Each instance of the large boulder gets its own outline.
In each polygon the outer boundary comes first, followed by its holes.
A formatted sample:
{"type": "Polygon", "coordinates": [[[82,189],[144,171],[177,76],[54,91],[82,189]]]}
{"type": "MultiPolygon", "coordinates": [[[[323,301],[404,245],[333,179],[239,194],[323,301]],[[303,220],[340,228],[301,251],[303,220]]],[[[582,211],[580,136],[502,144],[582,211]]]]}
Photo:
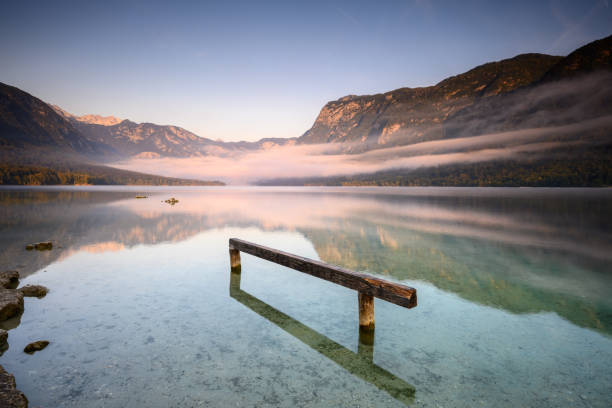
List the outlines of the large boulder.
{"type": "Polygon", "coordinates": [[[24,394],[16,388],[16,384],[14,376],[5,371],[3,367],[0,364],[0,406],[4,408],[28,408],[28,401],[24,394]]]}
{"type": "Polygon", "coordinates": [[[18,286],[19,282],[19,275],[18,271],[10,270],[12,271],[8,271],[0,272],[0,288],[14,289],[18,286]]]}
{"type": "Polygon", "coordinates": [[[24,297],[22,293],[16,290],[0,288],[0,322],[4,321],[12,317],[21,315],[24,310],[24,297]]]}

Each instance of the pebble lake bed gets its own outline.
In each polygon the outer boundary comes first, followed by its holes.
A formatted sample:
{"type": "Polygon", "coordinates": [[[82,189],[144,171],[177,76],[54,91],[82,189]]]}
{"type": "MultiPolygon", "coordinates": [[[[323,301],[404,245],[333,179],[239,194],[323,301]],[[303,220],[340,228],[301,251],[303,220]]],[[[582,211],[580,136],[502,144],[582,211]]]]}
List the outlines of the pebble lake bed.
{"type": "Polygon", "coordinates": [[[435,407],[440,406],[609,407],[612,402],[612,232],[612,189],[437,188],[87,187],[0,188],[0,271],[19,271],[19,285],[3,283],[0,294],[23,299],[23,314],[4,321],[8,344],[0,363],[33,407],[196,407],[200,406],[287,407],[435,407]],[[243,255],[240,280],[231,274],[227,240],[234,237],[414,287],[418,289],[418,307],[407,309],[375,299],[376,327],[372,347],[364,347],[359,340],[356,292],[252,256],[243,255]],[[23,349],[40,340],[49,343],[30,355],[23,349]],[[52,248],[27,250],[26,245],[48,242],[52,248]]]}

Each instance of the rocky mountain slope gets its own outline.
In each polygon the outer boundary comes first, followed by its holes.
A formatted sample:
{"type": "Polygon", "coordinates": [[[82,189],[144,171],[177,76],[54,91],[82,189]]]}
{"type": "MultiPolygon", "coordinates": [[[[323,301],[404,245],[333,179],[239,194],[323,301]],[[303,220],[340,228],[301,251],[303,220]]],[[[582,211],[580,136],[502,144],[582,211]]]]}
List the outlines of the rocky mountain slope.
{"type": "MultiPolygon", "coordinates": [[[[576,124],[612,115],[612,36],[590,43],[576,50],[558,62],[537,81],[529,86],[488,99],[480,98],[471,105],[448,117],[444,124],[445,138],[463,137],[514,130],[576,124]]],[[[596,130],[611,135],[608,127],[600,126],[596,130]]],[[[585,132],[580,136],[583,140],[588,139],[592,132],[585,132]]]]}
{"type": "MultiPolygon", "coordinates": [[[[359,152],[377,148],[416,143],[424,141],[455,137],[458,133],[447,132],[449,126],[455,129],[463,120],[457,119],[481,110],[480,120],[485,121],[490,119],[488,105],[492,104],[499,110],[506,104],[526,95],[525,90],[532,89],[547,83],[571,79],[601,71],[611,71],[612,35],[585,45],[565,57],[552,56],[540,54],[523,54],[516,57],[482,65],[462,74],[444,80],[434,86],[419,88],[402,88],[382,94],[358,96],[350,95],[328,103],[324,106],[312,127],[297,140],[299,144],[350,142],[345,150],[349,152],[359,152]]],[[[575,101],[583,102],[588,98],[586,92],[576,91],[573,99],[566,98],[562,103],[550,100],[546,101],[547,106],[533,106],[519,114],[508,116],[508,121],[521,128],[527,118],[533,123],[534,110],[546,110],[552,106],[559,113],[575,101]]],[[[600,112],[607,108],[601,99],[590,105],[600,112]]],[[[594,88],[584,80],[585,88],[594,88]]],[[[460,134],[467,135],[468,128],[460,134]]],[[[601,85],[610,86],[603,81],[601,85]]],[[[541,103],[543,97],[535,102],[541,103]]]]}
{"type": "Polygon", "coordinates": [[[49,105],[37,98],[12,86],[0,83],[0,157],[7,162],[23,164],[39,164],[64,162],[85,162],[108,163],[134,157],[149,158],[176,157],[226,156],[241,152],[268,149],[276,146],[296,143],[295,139],[265,138],[255,142],[224,142],[201,137],[178,126],[138,123],[109,116],[90,115],[76,116],[55,105],[49,105]]]}
{"type": "Polygon", "coordinates": [[[151,157],[194,157],[206,155],[207,152],[223,153],[223,148],[215,149],[219,143],[209,139],[202,138],[182,128],[173,126],[162,126],[150,123],[137,123],[127,120],[111,125],[106,125],[73,120],[73,125],[89,139],[110,146],[115,150],[121,153],[122,157],[127,157],[139,155],[147,155],[151,157]]]}
{"type": "Polygon", "coordinates": [[[347,142],[344,152],[357,153],[375,149],[380,151],[354,155],[356,160],[369,160],[375,155],[396,163],[368,173],[286,179],[262,180],[260,184],[289,185],[408,185],[481,186],[612,186],[612,36],[582,46],[564,58],[535,55],[525,55],[475,68],[467,73],[445,80],[433,87],[392,91],[386,94],[360,97],[350,96],[327,104],[311,129],[298,139],[298,143],[347,142]]]}
{"type": "Polygon", "coordinates": [[[206,185],[219,183],[163,177],[116,169],[98,164],[104,157],[119,157],[120,153],[112,146],[85,136],[68,120],[48,105],[39,99],[14,87],[0,83],[0,184],[135,184],[206,185]]]}
{"type": "Polygon", "coordinates": [[[564,79],[572,78],[597,71],[606,70],[610,70],[612,66],[612,35],[604,38],[597,40],[577,49],[561,60],[555,65],[542,77],[541,82],[557,81],[564,79]]]}
{"type": "Polygon", "coordinates": [[[3,160],[16,159],[21,161],[28,160],[43,160],[51,151],[53,156],[60,155],[66,157],[94,156],[107,154],[111,151],[108,146],[94,142],[86,138],[67,121],[41,100],[14,87],[0,83],[0,153],[3,160]]]}
{"type": "Polygon", "coordinates": [[[132,157],[147,158],[176,157],[226,156],[239,152],[270,148],[276,146],[294,143],[295,139],[265,138],[255,142],[225,142],[201,137],[178,126],[166,125],[159,125],[151,123],[136,123],[129,120],[121,120],[112,116],[106,117],[95,115],[74,116],[57,106],[51,106],[66,119],[70,121],[72,125],[91,141],[111,147],[114,153],[103,157],[103,161],[110,161],[132,157]]]}
{"type": "Polygon", "coordinates": [[[412,143],[443,138],[444,134],[442,124],[451,115],[481,99],[509,92],[537,81],[552,67],[563,58],[540,54],[523,54],[510,59],[482,65],[462,74],[444,80],[434,86],[419,88],[402,88],[382,94],[359,96],[350,95],[329,103],[324,106],[311,129],[299,138],[297,142],[302,144],[349,142],[356,143],[358,151],[377,147],[412,143]]]}
{"type": "Polygon", "coordinates": [[[113,116],[107,116],[105,117],[100,115],[90,114],[79,116],[73,115],[56,105],[50,104],[50,105],[55,111],[66,119],[73,120],[84,123],[102,125],[107,126],[111,126],[119,123],[123,121],[123,119],[120,119],[113,116]]]}

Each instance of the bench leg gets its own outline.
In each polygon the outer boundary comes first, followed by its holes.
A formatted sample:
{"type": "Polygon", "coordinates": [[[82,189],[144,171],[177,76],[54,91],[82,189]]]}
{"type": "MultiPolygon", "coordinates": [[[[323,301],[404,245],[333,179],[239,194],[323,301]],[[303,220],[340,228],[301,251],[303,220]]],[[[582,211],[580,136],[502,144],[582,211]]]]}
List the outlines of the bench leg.
{"type": "Polygon", "coordinates": [[[359,323],[360,329],[374,329],[374,297],[370,295],[364,294],[358,291],[359,315],[359,323]]]}
{"type": "Polygon", "coordinates": [[[234,272],[240,272],[241,266],[241,264],[240,251],[235,249],[230,248],[229,250],[230,258],[230,262],[231,270],[234,272]]]}

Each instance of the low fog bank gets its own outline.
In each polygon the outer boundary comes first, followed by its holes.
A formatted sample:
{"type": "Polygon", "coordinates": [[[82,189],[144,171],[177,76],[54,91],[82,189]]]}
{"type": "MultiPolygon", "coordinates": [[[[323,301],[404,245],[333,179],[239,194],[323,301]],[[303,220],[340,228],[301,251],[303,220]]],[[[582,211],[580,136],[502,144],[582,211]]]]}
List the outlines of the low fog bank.
{"type": "Polygon", "coordinates": [[[574,147],[610,144],[612,140],[612,73],[599,73],[571,81],[563,81],[542,85],[501,97],[486,98],[449,119],[445,139],[377,149],[357,154],[345,154],[355,147],[349,144],[293,145],[237,153],[230,157],[213,156],[190,158],[133,159],[114,164],[118,168],[181,178],[214,179],[233,184],[247,184],[266,179],[320,177],[369,173],[393,169],[407,169],[507,159],[519,160],[525,157],[549,157],[554,151],[570,154],[574,147]]]}
{"type": "Polygon", "coordinates": [[[463,137],[482,134],[495,133],[503,131],[556,126],[577,123],[612,114],[612,72],[601,71],[569,80],[556,81],[522,89],[496,97],[482,99],[447,119],[444,126],[446,137],[463,137]]]}
{"type": "Polygon", "coordinates": [[[279,147],[268,150],[240,154],[232,158],[220,157],[137,159],[119,163],[119,168],[182,178],[216,179],[233,184],[248,184],[257,180],[274,178],[313,177],[368,173],[397,168],[411,169],[425,167],[513,158],[519,160],[524,153],[547,155],[552,149],[569,149],[574,145],[602,144],[610,141],[609,135],[612,128],[612,115],[583,123],[557,127],[531,129],[465,138],[420,143],[412,145],[378,150],[356,155],[332,154],[339,146],[321,145],[279,147]],[[592,133],[599,130],[606,134],[601,137],[594,135],[581,140],[584,132],[592,133]]]}

